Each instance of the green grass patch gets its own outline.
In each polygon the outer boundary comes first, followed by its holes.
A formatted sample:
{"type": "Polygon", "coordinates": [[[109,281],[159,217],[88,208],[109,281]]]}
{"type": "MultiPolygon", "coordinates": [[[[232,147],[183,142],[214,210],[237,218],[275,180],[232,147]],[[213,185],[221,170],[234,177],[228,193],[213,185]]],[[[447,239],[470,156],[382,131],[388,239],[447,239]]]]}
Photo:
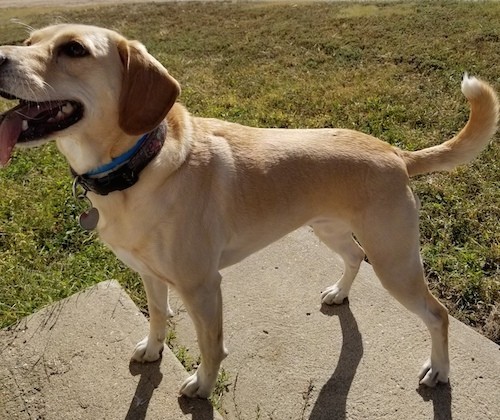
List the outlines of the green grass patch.
{"type": "MultiPolygon", "coordinates": [[[[468,109],[459,87],[464,70],[482,77],[499,89],[498,54],[500,43],[500,3],[490,2],[408,2],[374,4],[317,3],[279,4],[186,3],[90,7],[75,9],[1,9],[0,44],[20,43],[26,36],[26,27],[10,20],[16,17],[26,25],[36,27],[59,22],[79,22],[109,27],[143,42],[184,87],[181,100],[194,114],[226,119],[244,124],[272,127],[347,127],[370,133],[403,148],[416,149],[442,142],[452,136],[467,121],[468,109]]],[[[0,326],[5,326],[47,304],[108,278],[117,278],[146,312],[146,305],[139,279],[116,260],[93,235],[80,231],[75,220],[81,210],[71,196],[71,181],[66,164],[52,145],[34,150],[16,152],[12,165],[0,173],[0,326]]],[[[412,184],[422,200],[422,239],[423,257],[431,286],[447,305],[453,315],[500,343],[499,326],[500,279],[499,182],[500,148],[497,140],[472,165],[449,174],[439,174],[417,178],[412,184]]]]}

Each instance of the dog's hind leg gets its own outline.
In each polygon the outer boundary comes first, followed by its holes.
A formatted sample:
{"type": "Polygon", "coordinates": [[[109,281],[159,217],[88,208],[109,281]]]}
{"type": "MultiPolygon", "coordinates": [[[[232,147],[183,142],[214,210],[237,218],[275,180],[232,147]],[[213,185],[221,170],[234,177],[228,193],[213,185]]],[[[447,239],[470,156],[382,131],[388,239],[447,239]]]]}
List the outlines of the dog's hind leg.
{"type": "Polygon", "coordinates": [[[449,371],[448,338],[448,314],[446,308],[430,293],[425,278],[419,251],[419,240],[417,206],[413,197],[408,193],[403,201],[394,198],[391,208],[378,209],[366,217],[359,232],[355,232],[368,256],[374,270],[384,287],[403,305],[409,310],[417,314],[424,322],[430,333],[432,342],[430,359],[425,363],[419,375],[420,383],[433,387],[439,382],[447,382],[449,371]]]}
{"type": "Polygon", "coordinates": [[[163,280],[144,275],[142,277],[147,297],[149,314],[150,318],[149,321],[150,331],[147,337],[146,337],[137,344],[131,359],[141,362],[149,362],[157,360],[160,356],[163,349],[165,340],[167,319],[174,315],[169,305],[168,298],[168,286],[163,280]]]}
{"type": "Polygon", "coordinates": [[[331,286],[325,289],[321,294],[322,303],[330,305],[333,304],[341,304],[348,295],[353,282],[359,270],[360,265],[365,255],[363,250],[354,239],[350,228],[343,223],[329,220],[322,220],[311,224],[315,233],[322,242],[341,257],[344,263],[344,271],[341,279],[331,286]]]}
{"type": "Polygon", "coordinates": [[[375,271],[386,289],[403,305],[409,310],[415,313],[424,321],[431,335],[431,356],[424,364],[419,374],[420,383],[433,387],[439,382],[448,382],[449,366],[448,343],[448,314],[446,309],[430,292],[425,282],[423,270],[419,257],[415,256],[415,260],[403,267],[398,263],[401,268],[399,272],[392,267],[387,267],[371,260],[375,271]]]}
{"type": "Polygon", "coordinates": [[[217,273],[217,277],[200,283],[193,287],[177,288],[195,326],[201,357],[201,362],[196,372],[187,379],[181,386],[180,393],[190,397],[206,398],[211,394],[216,382],[221,361],[228,355],[223,340],[223,332],[222,295],[220,287],[221,276],[217,273]]]}

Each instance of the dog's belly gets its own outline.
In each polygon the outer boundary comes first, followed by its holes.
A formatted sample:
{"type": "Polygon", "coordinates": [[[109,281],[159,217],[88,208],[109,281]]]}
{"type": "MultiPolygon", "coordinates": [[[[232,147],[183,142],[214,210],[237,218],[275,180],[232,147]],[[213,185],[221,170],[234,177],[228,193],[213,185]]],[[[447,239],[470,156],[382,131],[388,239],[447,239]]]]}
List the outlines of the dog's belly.
{"type": "Polygon", "coordinates": [[[255,246],[249,246],[244,248],[234,249],[228,249],[224,250],[221,256],[219,264],[219,269],[225,268],[235,264],[243,260],[250,255],[258,251],[268,245],[267,243],[262,245],[261,244],[257,245],[253,244],[255,246]]]}
{"type": "Polygon", "coordinates": [[[266,247],[302,226],[308,225],[317,218],[304,216],[299,217],[296,213],[293,217],[289,216],[288,218],[282,216],[279,220],[268,219],[266,223],[252,225],[250,229],[243,229],[231,240],[224,247],[220,255],[219,265],[218,269],[222,269],[237,263],[243,260],[252,254],[266,247]]]}

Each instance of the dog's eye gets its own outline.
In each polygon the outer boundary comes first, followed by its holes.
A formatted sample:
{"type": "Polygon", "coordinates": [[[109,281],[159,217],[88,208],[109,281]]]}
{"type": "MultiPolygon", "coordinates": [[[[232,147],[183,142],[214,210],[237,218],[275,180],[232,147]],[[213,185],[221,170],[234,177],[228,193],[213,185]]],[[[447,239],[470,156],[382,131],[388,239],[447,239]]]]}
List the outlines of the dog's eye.
{"type": "Polygon", "coordinates": [[[89,51],[80,42],[76,41],[72,41],[68,43],[61,46],[60,51],[63,54],[69,57],[76,58],[83,57],[89,55],[89,51]]]}

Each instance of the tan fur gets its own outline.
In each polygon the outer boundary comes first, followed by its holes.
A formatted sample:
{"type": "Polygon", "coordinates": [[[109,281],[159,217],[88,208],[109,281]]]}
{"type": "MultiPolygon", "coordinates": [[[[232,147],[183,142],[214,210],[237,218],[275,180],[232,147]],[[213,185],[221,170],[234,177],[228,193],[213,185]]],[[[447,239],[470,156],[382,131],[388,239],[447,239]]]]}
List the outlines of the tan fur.
{"type": "Polygon", "coordinates": [[[401,151],[401,155],[405,161],[410,176],[437,171],[445,171],[454,169],[458,165],[465,164],[477,156],[496,132],[499,108],[498,100],[492,88],[486,84],[478,82],[468,86],[469,91],[465,93],[471,105],[471,115],[465,127],[453,138],[439,145],[414,152],[401,151]]]}
{"type": "Polygon", "coordinates": [[[448,319],[446,309],[428,292],[419,253],[418,204],[409,186],[409,176],[436,170],[448,170],[475,157],[495,132],[499,104],[492,89],[477,79],[465,79],[463,89],[472,105],[469,123],[455,138],[440,145],[415,152],[402,151],[366,134],[344,129],[307,129],[295,130],[252,128],[220,120],[192,117],[180,103],[173,104],[178,93],[178,85],[143,48],[113,32],[98,28],[73,25],[60,25],[33,32],[28,47],[2,47],[0,51],[16,64],[14,80],[0,74],[0,89],[19,96],[36,95],[32,100],[77,99],[85,105],[86,115],[79,123],[55,135],[58,147],[78,173],[83,173],[128,150],[142,133],[147,131],[166,115],[168,130],[164,148],[141,174],[139,182],[129,189],[104,196],[88,194],[101,216],[97,229],[100,236],[126,264],[141,274],[147,292],[150,317],[150,334],[137,345],[132,358],[141,361],[157,360],[163,347],[166,319],[171,313],[168,303],[168,284],[179,292],[196,326],[202,361],[198,369],[180,388],[184,395],[207,397],[213,389],[220,364],[226,353],[222,336],[222,302],[219,270],[240,260],[303,225],[311,225],[320,239],[344,259],[345,271],[341,279],[321,293],[324,304],[343,303],[366,252],[384,287],[407,308],[421,316],[432,336],[431,356],[420,374],[421,382],[431,386],[448,380],[449,362],[447,343],[448,319]],[[76,37],[92,51],[92,57],[57,62],[52,55],[58,45],[76,37]],[[131,63],[136,76],[130,79],[126,63],[131,63]]]}

